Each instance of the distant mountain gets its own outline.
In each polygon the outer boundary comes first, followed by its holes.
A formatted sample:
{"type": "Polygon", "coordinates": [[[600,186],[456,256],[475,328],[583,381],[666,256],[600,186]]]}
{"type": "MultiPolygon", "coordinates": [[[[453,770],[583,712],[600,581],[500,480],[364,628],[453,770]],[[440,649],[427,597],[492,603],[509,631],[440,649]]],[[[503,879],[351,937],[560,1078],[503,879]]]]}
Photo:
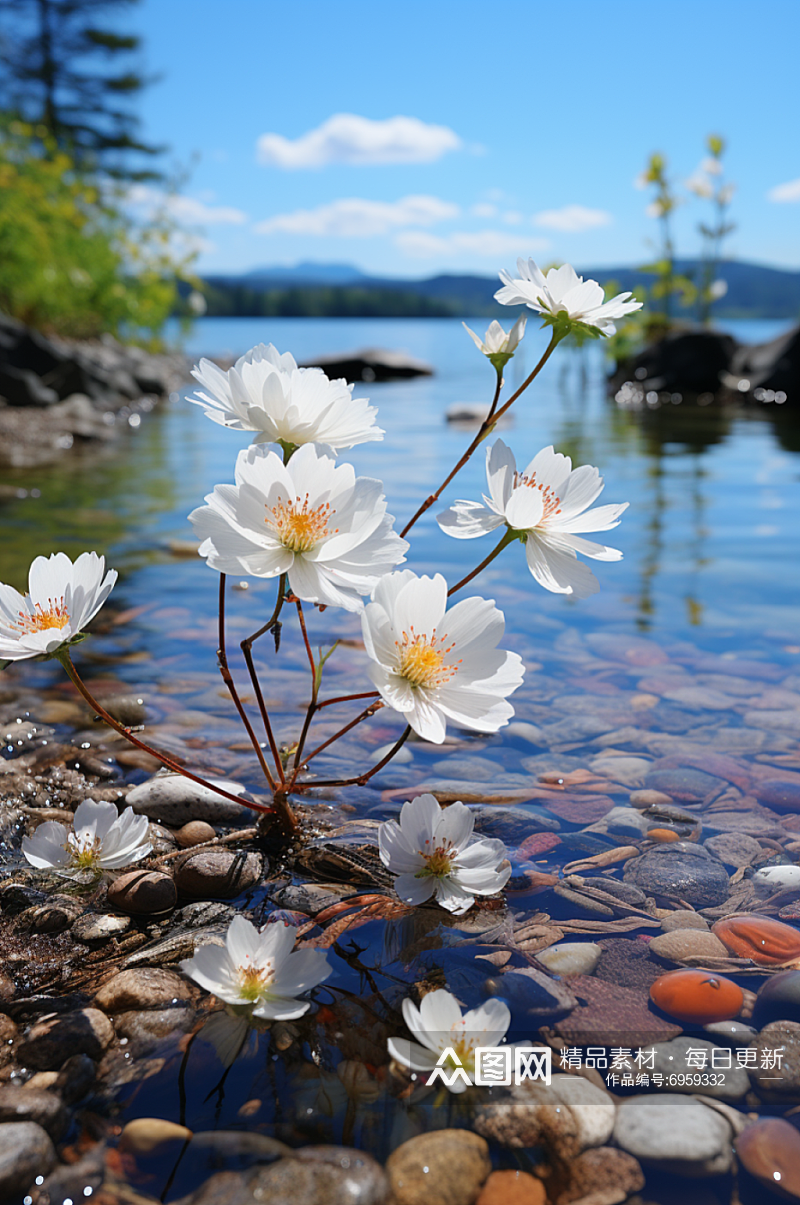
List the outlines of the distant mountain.
{"type": "MultiPolygon", "coordinates": [[[[442,274],[419,280],[372,277],[350,265],[307,262],[291,267],[258,268],[241,275],[210,275],[205,279],[209,314],[237,316],[366,316],[439,317],[498,316],[507,311],[492,300],[499,286],[498,276],[442,274]]],[[[713,307],[716,318],[747,318],[800,319],[800,273],[732,260],[722,265],[718,275],[728,283],[728,293],[713,307]]],[[[635,267],[582,268],[582,275],[634,292],[651,283],[654,278],[635,267]]],[[[677,261],[678,272],[697,277],[700,267],[698,261],[677,261]]]]}

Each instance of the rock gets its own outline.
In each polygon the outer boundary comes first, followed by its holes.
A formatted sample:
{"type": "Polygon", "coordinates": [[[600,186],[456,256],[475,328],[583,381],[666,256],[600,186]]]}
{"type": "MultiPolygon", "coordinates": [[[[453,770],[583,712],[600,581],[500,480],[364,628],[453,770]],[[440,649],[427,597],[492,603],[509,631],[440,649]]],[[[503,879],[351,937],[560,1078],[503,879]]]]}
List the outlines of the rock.
{"type": "Polygon", "coordinates": [[[713,931],[734,956],[750,959],[758,964],[766,966],[781,966],[800,959],[800,929],[771,917],[742,913],[718,920],[713,927],[713,931]]]}
{"type": "Polygon", "coordinates": [[[277,890],[272,897],[273,902],[282,909],[300,912],[313,916],[340,902],[344,896],[351,894],[352,888],[342,884],[330,883],[306,883],[302,884],[290,884],[277,890]]]}
{"type": "Polygon", "coordinates": [[[209,1173],[219,1170],[242,1170],[256,1163],[271,1163],[278,1159],[293,1156],[294,1152],[285,1144],[269,1136],[256,1132],[226,1130],[197,1132],[192,1136],[185,1157],[195,1174],[199,1169],[209,1173]]]}
{"type": "Polygon", "coordinates": [[[0,1069],[13,1060],[19,1036],[18,1028],[11,1018],[0,1012],[0,1069]]]}
{"type": "Polygon", "coordinates": [[[467,1130],[443,1129],[417,1135],[397,1147],[388,1158],[386,1166],[395,1205],[473,1205],[483,1184],[491,1171],[488,1145],[482,1137],[467,1130]]]}
{"type": "Polygon", "coordinates": [[[267,1167],[260,1166],[243,1173],[223,1172],[211,1178],[191,1196],[191,1205],[254,1205],[257,1201],[275,1205],[388,1205],[389,1197],[388,1177],[380,1165],[367,1153],[346,1148],[317,1146],[303,1148],[267,1167]]]}
{"type": "Polygon", "coordinates": [[[777,1021],[766,1024],[751,1047],[757,1051],[757,1066],[749,1068],[750,1079],[754,1088],[765,1100],[779,1102],[800,1100],[800,1023],[791,1021],[777,1021]]]}
{"type": "Polygon", "coordinates": [[[43,383],[35,373],[6,364],[0,364],[0,394],[10,406],[24,406],[47,407],[58,403],[58,393],[43,383]]]}
{"type": "Polygon", "coordinates": [[[766,343],[739,345],[734,352],[730,368],[731,381],[726,381],[728,387],[735,389],[740,397],[746,391],[758,401],[766,401],[762,391],[781,391],[795,401],[800,377],[800,328],[794,326],[766,343]],[[743,390],[741,384],[743,380],[747,382],[747,390],[743,390]]]}
{"type": "Polygon", "coordinates": [[[0,1123],[28,1121],[34,1122],[45,1130],[54,1141],[58,1140],[65,1130],[68,1118],[67,1112],[56,1093],[44,1090],[7,1084],[0,1086],[0,1123]]]}
{"type": "Polygon", "coordinates": [[[671,970],[657,979],[650,985],[650,997],[655,1006],[674,1019],[692,1024],[701,1025],[730,1020],[741,1013],[744,1003],[743,990],[731,979],[699,969],[671,970]]]}
{"type": "Polygon", "coordinates": [[[322,355],[302,366],[321,368],[331,379],[343,377],[348,381],[359,381],[370,382],[434,375],[433,367],[404,351],[378,348],[365,348],[336,355],[322,355]]]}
{"type": "Polygon", "coordinates": [[[536,955],[538,961],[555,974],[563,976],[576,975],[591,975],[595,969],[602,953],[602,948],[594,942],[565,942],[550,946],[536,955]]]}
{"type": "Polygon", "coordinates": [[[53,1070],[61,1068],[67,1059],[78,1054],[85,1054],[97,1061],[114,1039],[114,1030],[106,1016],[99,1009],[85,1008],[80,1010],[43,1018],[31,1028],[24,1042],[19,1045],[18,1058],[26,1066],[42,1070],[53,1070]]]}
{"type": "Polygon", "coordinates": [[[695,1094],[699,1092],[706,1096],[725,1101],[737,1101],[743,1098],[749,1090],[750,1086],[747,1070],[738,1065],[729,1048],[719,1047],[710,1042],[700,1038],[681,1036],[664,1043],[654,1044],[655,1056],[653,1070],[663,1075],[669,1092],[695,1094]],[[684,1075],[689,1076],[693,1073],[712,1072],[724,1078],[724,1082],[716,1085],[670,1084],[666,1077],[684,1075]],[[693,1069],[690,1060],[690,1051],[701,1052],[693,1057],[695,1064],[693,1069]],[[730,1061],[731,1067],[725,1066],[730,1061]]]}
{"type": "Polygon", "coordinates": [[[69,1057],[59,1072],[54,1086],[68,1106],[80,1100],[92,1086],[96,1080],[98,1068],[94,1061],[86,1054],[80,1053],[69,1057]]]}
{"type": "Polygon", "coordinates": [[[88,1200],[102,1201],[103,1197],[99,1192],[105,1178],[104,1143],[97,1143],[95,1147],[76,1163],[68,1164],[59,1164],[44,1181],[39,1190],[39,1200],[50,1205],[67,1205],[67,1201],[71,1201],[78,1205],[88,1205],[88,1200]]]}
{"type": "Polygon", "coordinates": [[[388,1200],[390,1188],[388,1175],[377,1161],[364,1151],[330,1145],[310,1145],[293,1152],[299,1162],[321,1168],[330,1168],[335,1175],[333,1183],[335,1188],[333,1199],[346,1205],[383,1205],[388,1200]]]}
{"type": "Polygon", "coordinates": [[[258,884],[262,875],[262,860],[259,854],[252,852],[246,853],[219,847],[200,851],[191,855],[184,861],[176,872],[175,881],[178,890],[182,895],[200,899],[234,898],[258,884]]]}
{"type": "Polygon", "coordinates": [[[754,793],[759,802],[775,811],[783,813],[800,813],[800,781],[770,779],[756,784],[754,793]]]}
{"type": "Polygon", "coordinates": [[[608,833],[636,839],[644,835],[648,829],[652,827],[652,822],[635,808],[618,806],[611,809],[601,819],[590,826],[586,831],[602,833],[608,833]]]}
{"type": "Polygon", "coordinates": [[[800,1201],[800,1132],[788,1121],[778,1118],[763,1118],[753,1122],[745,1128],[735,1141],[736,1154],[742,1167],[764,1187],[770,1190],[769,1199],[774,1200],[773,1192],[800,1201]]]}
{"type": "Polygon", "coordinates": [[[96,945],[122,934],[130,927],[131,922],[129,916],[116,916],[112,914],[102,914],[88,913],[79,917],[71,926],[71,934],[78,941],[91,946],[96,945]]]}
{"type": "Polygon", "coordinates": [[[757,1029],[738,1020],[726,1020],[704,1024],[703,1029],[714,1040],[722,1040],[735,1047],[743,1047],[749,1045],[757,1035],[757,1029]]]}
{"type": "Polygon", "coordinates": [[[616,1205],[644,1187],[645,1179],[639,1162],[625,1151],[604,1146],[583,1151],[569,1166],[570,1178],[568,1189],[557,1198],[559,1205],[566,1205],[574,1201],[578,1205],[583,1201],[587,1205],[616,1205]]]}
{"type": "Polygon", "coordinates": [[[163,872],[140,869],[128,871],[120,875],[109,887],[107,898],[109,906],[134,915],[161,914],[174,908],[177,902],[177,890],[175,882],[171,876],[163,872]]]}
{"type": "Polygon", "coordinates": [[[486,981],[484,988],[489,995],[496,994],[508,1000],[513,1013],[521,1017],[533,1018],[567,1012],[574,1008],[577,1002],[567,985],[563,985],[534,967],[521,967],[506,971],[503,975],[486,981]]]}
{"type": "Polygon", "coordinates": [[[473,1127],[479,1134],[503,1147],[515,1149],[543,1145],[562,1159],[570,1159],[586,1148],[604,1145],[614,1129],[615,1103],[609,1094],[583,1077],[555,1073],[550,1085],[528,1082],[514,1088],[507,1094],[479,1106],[473,1118],[473,1127]]]}
{"type": "Polygon", "coordinates": [[[754,1026],[760,1028],[771,1022],[783,1020],[800,1022],[800,970],[788,970],[779,973],[766,980],[759,989],[753,1010],[752,1021],[754,1026]]]}
{"type": "Polygon", "coordinates": [[[762,896],[772,894],[786,890],[800,890],[800,865],[778,865],[765,867],[758,870],[753,874],[752,883],[762,896]]]}
{"type": "Polygon", "coordinates": [[[524,1171],[506,1169],[491,1172],[474,1205],[547,1205],[545,1190],[541,1181],[524,1171]]]}
{"type": "Polygon", "coordinates": [[[672,962],[681,963],[692,961],[699,964],[701,960],[728,957],[728,951],[721,941],[712,933],[699,928],[677,928],[671,932],[665,932],[653,938],[650,943],[650,950],[654,955],[672,962]]]}
{"type": "Polygon", "coordinates": [[[594,977],[577,976],[569,979],[569,987],[582,1003],[565,1018],[554,1023],[555,1032],[571,1045],[616,1045],[628,1047],[646,1046],[678,1036],[682,1031],[680,1026],[663,1019],[650,1010],[647,990],[629,988],[594,977]]]}
{"type": "Polygon", "coordinates": [[[631,792],[629,802],[632,807],[642,810],[659,805],[668,805],[672,803],[672,797],[664,792],[655,790],[642,789],[631,792]]]}
{"type": "Polygon", "coordinates": [[[11,1202],[30,1188],[37,1176],[46,1176],[57,1162],[57,1156],[50,1137],[42,1127],[31,1121],[0,1123],[0,1199],[11,1202]]]}
{"type": "Polygon", "coordinates": [[[161,1040],[177,1034],[188,1032],[192,1027],[196,1018],[196,1010],[184,1005],[157,1009],[125,1011],[114,1015],[114,1025],[117,1035],[135,1043],[139,1054],[146,1052],[158,1044],[161,1040]]]}
{"type": "Polygon", "coordinates": [[[654,847],[638,858],[629,860],[624,866],[623,879],[639,887],[648,894],[682,900],[697,908],[717,906],[727,900],[729,889],[728,876],[721,864],[712,859],[702,846],[681,842],[654,847]]]}
{"type": "Polygon", "coordinates": [[[722,779],[695,769],[684,768],[678,769],[652,770],[645,776],[645,787],[668,795],[670,799],[688,803],[702,801],[717,794],[727,786],[726,782],[722,779]]]}
{"type": "Polygon", "coordinates": [[[624,361],[613,378],[613,388],[619,388],[625,381],[643,394],[652,391],[658,392],[717,393],[721,388],[724,374],[728,374],[740,349],[732,336],[702,326],[669,334],[646,347],[636,355],[624,361]]]}
{"type": "Polygon", "coordinates": [[[154,968],[127,969],[115,975],[100,988],[95,997],[95,1005],[107,1013],[117,1013],[132,1009],[159,1008],[187,1000],[191,994],[186,981],[172,971],[154,968]]]}
{"type": "Polygon", "coordinates": [[[725,1117],[711,1108],[679,1094],[664,1092],[654,1096],[639,1096],[622,1101],[618,1108],[614,1132],[615,1143],[638,1160],[655,1169],[690,1177],[724,1174],[731,1166],[733,1129],[725,1117]]]}
{"type": "Polygon", "coordinates": [[[178,845],[183,848],[190,847],[214,840],[217,834],[212,826],[203,820],[193,820],[184,825],[174,834],[178,845]]]}
{"type": "Polygon", "coordinates": [[[744,722],[748,727],[761,728],[771,733],[780,732],[785,732],[795,736],[800,736],[800,710],[791,709],[781,710],[756,710],[745,713],[744,722]]]}
{"type": "Polygon", "coordinates": [[[677,910],[661,918],[661,928],[666,933],[678,930],[691,929],[701,931],[711,931],[707,920],[699,913],[688,910],[677,910]]]}
{"type": "Polygon", "coordinates": [[[706,812],[704,817],[705,827],[711,832],[730,832],[743,833],[752,837],[776,839],[785,837],[785,829],[775,820],[758,812],[715,812],[706,812]]]}
{"type": "MultiPolygon", "coordinates": [[[[169,771],[162,771],[146,782],[135,787],[126,796],[126,804],[136,811],[171,826],[182,825],[194,820],[201,820],[210,824],[242,822],[252,816],[252,810],[245,806],[236,804],[183,776],[169,771]]],[[[227,780],[210,778],[206,780],[234,794],[244,794],[245,789],[241,784],[227,780]]]]}
{"type": "Polygon", "coordinates": [[[750,865],[763,851],[757,839],[740,832],[723,832],[706,839],[703,844],[707,851],[726,865],[737,868],[750,865]]]}
{"type": "Polygon", "coordinates": [[[148,1154],[169,1142],[175,1141],[186,1142],[192,1138],[192,1131],[183,1126],[164,1119],[152,1118],[138,1118],[128,1122],[123,1128],[119,1140],[119,1145],[122,1150],[138,1154],[148,1154]]]}
{"type": "Polygon", "coordinates": [[[589,763],[589,769],[594,773],[624,785],[634,787],[641,786],[645,776],[652,767],[652,762],[646,759],[634,757],[600,756],[589,763]]]}

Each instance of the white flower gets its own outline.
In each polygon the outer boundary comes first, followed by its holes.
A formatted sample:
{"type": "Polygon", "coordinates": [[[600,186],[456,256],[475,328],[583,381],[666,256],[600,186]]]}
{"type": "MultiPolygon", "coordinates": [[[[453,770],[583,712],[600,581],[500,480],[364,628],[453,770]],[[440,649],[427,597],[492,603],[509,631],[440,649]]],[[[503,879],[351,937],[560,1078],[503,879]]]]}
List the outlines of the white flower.
{"type": "Polygon", "coordinates": [[[239,453],[235,470],[236,486],[218,485],[206,499],[207,505],[196,509],[188,516],[202,541],[199,551],[213,569],[226,573],[272,578],[287,572],[292,591],[300,599],[360,612],[363,605],[360,595],[370,594],[381,575],[390,572],[404,557],[409,545],[392,531],[393,517],[387,513],[380,480],[356,477],[352,465],[336,463],[330,450],[318,445],[307,445],[296,451],[286,466],[272,450],[253,445],[239,453]]]}
{"type": "Polygon", "coordinates": [[[506,850],[502,840],[482,838],[473,841],[474,815],[462,802],[455,802],[444,810],[432,794],[423,794],[402,806],[399,821],[382,822],[379,831],[379,848],[381,860],[388,869],[396,875],[395,890],[404,902],[414,905],[421,904],[432,896],[448,911],[458,914],[466,912],[475,901],[475,895],[491,895],[500,891],[510,879],[511,868],[506,859],[506,850]]]}
{"type": "Polygon", "coordinates": [[[521,314],[508,334],[495,319],[490,325],[483,340],[463,322],[461,323],[480,351],[487,357],[497,370],[501,371],[505,364],[513,355],[524,334],[528,316],[521,314]]]}
{"type": "Polygon", "coordinates": [[[383,576],[362,616],[362,635],[371,662],[368,673],[381,696],[423,739],[442,744],[448,718],[461,727],[488,733],[495,732],[511,718],[514,709],[505,699],[521,684],[524,672],[520,656],[496,648],[504,630],[504,617],[493,601],[475,597],[463,600],[446,613],[447,583],[441,575],[419,577],[408,569],[383,576]]]}
{"type": "Polygon", "coordinates": [[[98,876],[102,871],[120,869],[146,856],[151,850],[148,817],[135,814],[130,806],[120,815],[112,802],[85,800],[76,808],[71,829],[59,822],[47,821],[39,825],[32,836],[22,840],[22,853],[35,868],[55,871],[67,877],[80,877],[86,872],[98,876]]]}
{"type": "Polygon", "coordinates": [[[253,443],[279,442],[288,446],[319,442],[337,450],[365,442],[382,439],[384,432],[375,425],[376,408],[368,406],[366,399],[352,397],[353,386],[342,380],[331,381],[319,368],[299,368],[291,353],[280,354],[273,345],[258,344],[225,373],[208,359],[202,359],[192,374],[204,389],[188,400],[203,407],[207,416],[221,425],[238,430],[254,432],[253,443]]]}
{"type": "Polygon", "coordinates": [[[605,486],[597,468],[582,466],[573,471],[570,458],[554,452],[552,445],[540,451],[521,474],[517,471],[514,455],[502,440],[497,440],[487,451],[487,475],[489,494],[483,495],[484,503],[460,500],[436,518],[445,534],[462,539],[476,538],[503,526],[524,537],[528,567],[539,584],[553,592],[585,597],[599,591],[599,583],[588,567],[577,559],[578,552],[597,560],[614,561],[621,559],[621,551],[588,541],[575,533],[609,530],[617,526],[628,503],[602,506],[586,512],[605,486]]]}
{"type": "Polygon", "coordinates": [[[230,923],[223,947],[209,944],[198,947],[192,958],[180,962],[182,972],[219,999],[230,1005],[250,1007],[255,1018],[289,1020],[303,1016],[311,1004],[297,1000],[299,994],[317,986],[326,979],[332,970],[323,951],[311,949],[292,952],[296,931],[294,927],[280,923],[268,924],[261,932],[243,916],[237,914],[230,923]]]}
{"type": "Polygon", "coordinates": [[[709,295],[712,300],[719,300],[727,294],[728,290],[728,283],[723,279],[719,278],[712,283],[709,288],[709,295]]]}
{"type": "MultiPolygon", "coordinates": [[[[388,1050],[392,1059],[415,1071],[429,1072],[433,1070],[444,1051],[451,1048],[470,1079],[475,1079],[475,1047],[497,1047],[506,1035],[511,1019],[509,1008],[502,1000],[491,998],[485,1004],[462,1015],[461,1009],[455,997],[444,988],[425,994],[418,1009],[408,998],[403,1001],[402,1010],[408,1028],[418,1041],[399,1038],[388,1038],[388,1050]]],[[[458,1076],[448,1090],[458,1093],[464,1091],[468,1085],[458,1076]]],[[[449,1058],[443,1069],[449,1074],[459,1065],[449,1058]]]]}
{"type": "Polygon", "coordinates": [[[506,271],[499,273],[504,285],[495,295],[496,300],[507,305],[523,304],[544,315],[547,321],[568,320],[588,328],[594,328],[603,335],[615,334],[614,321],[642,307],[642,302],[626,300],[632,296],[630,292],[622,293],[606,302],[601,284],[593,280],[584,281],[568,263],[543,274],[532,258],[527,261],[521,258],[516,261],[520,277],[514,278],[506,271]]]}
{"type": "Polygon", "coordinates": [[[0,583],[0,660],[18,660],[52,653],[75,638],[96,614],[107,598],[117,579],[117,572],[111,569],[104,577],[105,560],[94,552],[81,554],[73,564],[65,553],[59,552],[48,557],[36,557],[29,570],[29,593],[24,596],[11,586],[0,583]]]}
{"type": "Polygon", "coordinates": [[[686,180],[686,188],[697,196],[704,199],[709,199],[713,197],[713,187],[710,181],[703,175],[698,173],[686,180]]]}

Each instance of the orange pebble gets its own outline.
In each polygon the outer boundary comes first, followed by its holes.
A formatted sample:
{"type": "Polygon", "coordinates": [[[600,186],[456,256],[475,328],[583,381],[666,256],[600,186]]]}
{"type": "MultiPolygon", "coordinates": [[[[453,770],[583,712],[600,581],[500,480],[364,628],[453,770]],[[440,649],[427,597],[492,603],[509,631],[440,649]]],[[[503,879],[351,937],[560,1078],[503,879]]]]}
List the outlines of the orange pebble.
{"type": "Polygon", "coordinates": [[[651,1000],[661,1010],[677,1020],[691,1023],[704,1024],[731,1019],[739,1014],[743,1006],[744,996],[742,989],[730,979],[694,969],[683,969],[667,972],[654,981],[650,989],[651,1000]]]}
{"type": "Polygon", "coordinates": [[[669,829],[659,828],[655,828],[648,831],[646,834],[647,839],[660,843],[665,843],[678,841],[681,839],[678,833],[669,829]]]}
{"type": "Polygon", "coordinates": [[[784,965],[800,958],[800,931],[790,925],[772,918],[756,915],[740,915],[723,919],[714,924],[712,931],[734,955],[750,959],[759,964],[773,966],[784,965]]]}

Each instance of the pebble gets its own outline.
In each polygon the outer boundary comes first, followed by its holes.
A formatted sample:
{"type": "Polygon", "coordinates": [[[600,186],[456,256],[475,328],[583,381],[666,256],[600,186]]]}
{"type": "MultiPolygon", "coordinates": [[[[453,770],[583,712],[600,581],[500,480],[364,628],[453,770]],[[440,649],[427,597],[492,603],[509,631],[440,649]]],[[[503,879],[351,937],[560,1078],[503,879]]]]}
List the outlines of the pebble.
{"type": "Polygon", "coordinates": [[[601,819],[590,826],[586,831],[613,834],[621,836],[637,838],[643,836],[651,826],[651,821],[644,817],[636,808],[619,806],[611,809],[601,819]]]}
{"type": "Polygon", "coordinates": [[[652,770],[646,775],[644,784],[647,789],[659,791],[680,802],[698,802],[718,793],[726,787],[727,783],[722,779],[695,769],[672,769],[652,770]]]}
{"type": "Polygon", "coordinates": [[[650,943],[650,951],[656,956],[673,962],[682,963],[692,960],[723,958],[728,958],[728,951],[721,941],[711,932],[698,928],[679,928],[669,932],[665,932],[653,938],[650,943]]]}
{"type": "Polygon", "coordinates": [[[430,769],[432,773],[449,778],[469,780],[476,782],[497,782],[503,775],[503,766],[486,758],[476,756],[452,755],[450,757],[434,762],[430,769]]]}
{"type": "Polygon", "coordinates": [[[676,910],[661,919],[661,926],[664,933],[688,929],[709,932],[710,928],[707,920],[699,913],[688,910],[676,910]]]}
{"type": "Polygon", "coordinates": [[[350,895],[353,889],[342,884],[305,883],[303,884],[289,884],[275,892],[272,898],[274,903],[283,909],[305,913],[312,916],[340,902],[343,896],[350,895]]]}
{"type": "Polygon", "coordinates": [[[652,762],[643,758],[632,757],[600,756],[589,763],[589,769],[594,773],[624,785],[634,787],[641,786],[645,776],[652,767],[652,762]]]}
{"type": "Polygon", "coordinates": [[[732,1126],[721,1114],[702,1104],[679,1094],[661,1092],[655,1097],[640,1096],[624,1100],[618,1107],[614,1135],[616,1144],[635,1158],[657,1169],[689,1177],[722,1174],[730,1168],[732,1157],[732,1126]]]}
{"type": "Polygon", "coordinates": [[[176,843],[182,848],[187,848],[214,840],[217,834],[214,828],[204,820],[193,820],[182,826],[175,834],[176,843]]]}
{"type": "Polygon", "coordinates": [[[652,1070],[664,1076],[670,1092],[691,1094],[700,1092],[704,1095],[725,1101],[734,1102],[742,1099],[750,1089],[750,1079],[745,1068],[737,1065],[729,1048],[717,1046],[713,1043],[701,1038],[680,1036],[668,1042],[655,1044],[653,1048],[656,1052],[652,1070]],[[724,1082],[717,1084],[668,1084],[666,1077],[684,1075],[688,1077],[694,1073],[722,1077],[724,1082]],[[705,1064],[702,1068],[690,1066],[689,1061],[689,1051],[700,1051],[697,1062],[705,1064]],[[715,1063],[724,1064],[729,1058],[733,1064],[729,1067],[716,1067],[715,1063]]]}
{"type": "Polygon", "coordinates": [[[56,1092],[33,1088],[28,1085],[24,1087],[13,1085],[0,1085],[0,1123],[27,1121],[40,1125],[55,1142],[61,1137],[67,1125],[68,1114],[56,1092]]]}
{"type": "Polygon", "coordinates": [[[473,1205],[491,1170],[488,1143],[479,1135],[463,1129],[442,1129],[418,1135],[403,1143],[393,1151],[386,1163],[394,1205],[473,1205]]]}
{"type": "Polygon", "coordinates": [[[291,1153],[294,1157],[281,1158],[267,1166],[258,1166],[245,1171],[226,1171],[213,1176],[183,1202],[187,1205],[252,1205],[256,1202],[269,1202],[275,1205],[350,1205],[388,1205],[389,1193],[387,1174],[374,1159],[364,1152],[338,1147],[307,1147],[291,1153]]]}
{"type": "Polygon", "coordinates": [[[93,1008],[86,1008],[43,1019],[33,1026],[18,1051],[18,1058],[26,1066],[41,1070],[55,1070],[61,1068],[67,1059],[76,1054],[85,1054],[97,1061],[114,1039],[113,1027],[103,1012],[93,1008]]]}
{"type": "MultiPolygon", "coordinates": [[[[194,820],[200,820],[210,823],[234,823],[245,820],[253,815],[252,809],[225,799],[208,788],[204,787],[181,775],[166,771],[157,774],[128,793],[126,803],[136,811],[171,826],[179,826],[194,820]]],[[[244,794],[244,785],[224,779],[207,778],[208,782],[219,786],[233,794],[244,794]]]]}
{"type": "Polygon", "coordinates": [[[763,815],[757,812],[707,812],[704,817],[705,827],[710,831],[743,833],[752,837],[776,839],[785,838],[786,834],[785,828],[767,815],[763,815]]]}
{"type": "Polygon", "coordinates": [[[789,1122],[780,1118],[762,1118],[748,1125],[736,1139],[735,1148],[740,1165],[763,1186],[788,1197],[800,1200],[800,1132],[789,1122]]]}
{"type": "Polygon", "coordinates": [[[681,1027],[658,1016],[649,1009],[649,997],[647,989],[628,988],[596,977],[577,976],[569,980],[569,988],[581,1002],[567,1017],[554,1023],[555,1032],[571,1045],[616,1045],[639,1047],[670,1039],[681,1033],[681,1027]]]}
{"type": "Polygon", "coordinates": [[[553,973],[564,976],[575,975],[592,975],[602,954],[602,948],[595,943],[567,942],[553,945],[537,954],[537,960],[553,973]]]}
{"type": "Polygon", "coordinates": [[[149,1154],[168,1142],[177,1141],[184,1142],[192,1138],[192,1131],[184,1126],[163,1119],[142,1117],[130,1121],[123,1127],[119,1141],[119,1146],[123,1150],[139,1154],[149,1154]]]}
{"type": "Polygon", "coordinates": [[[738,957],[748,958],[759,964],[770,966],[782,965],[800,957],[800,931],[795,927],[773,918],[754,915],[741,914],[717,921],[713,927],[713,931],[732,954],[738,957]]]}
{"type": "Polygon", "coordinates": [[[631,792],[629,800],[631,806],[641,810],[653,807],[659,805],[668,805],[673,802],[672,797],[664,792],[650,789],[641,789],[631,792]]]}
{"type": "Polygon", "coordinates": [[[800,970],[787,970],[768,978],[759,989],[753,1010],[752,1022],[759,1029],[772,1021],[785,1020],[800,1022],[800,970]]]}
{"type": "Polygon", "coordinates": [[[507,1169],[492,1172],[482,1188],[475,1205],[547,1205],[544,1185],[529,1173],[524,1171],[507,1169]]]}
{"type": "Polygon", "coordinates": [[[707,851],[726,865],[736,868],[749,866],[763,852],[760,844],[756,839],[744,833],[730,832],[723,832],[706,839],[703,844],[707,851]]]}
{"type": "Polygon", "coordinates": [[[156,1046],[162,1039],[187,1032],[193,1027],[197,1014],[193,1008],[177,1005],[158,1009],[132,1010],[113,1014],[113,1023],[118,1037],[127,1039],[136,1044],[136,1054],[142,1054],[156,1046]]]}
{"type": "Polygon", "coordinates": [[[736,1020],[727,1020],[702,1025],[703,1029],[714,1039],[721,1039],[736,1047],[749,1046],[759,1031],[752,1026],[736,1020]]]}
{"type": "Polygon", "coordinates": [[[751,1047],[757,1051],[757,1065],[749,1069],[750,1079],[757,1092],[768,1101],[800,1101],[800,1023],[782,1020],[766,1024],[751,1047]],[[780,1066],[768,1067],[761,1065],[772,1059],[772,1052],[780,1056],[780,1066]]]}
{"type": "Polygon", "coordinates": [[[77,919],[71,926],[71,934],[76,940],[88,945],[94,945],[108,940],[123,933],[130,927],[131,921],[129,916],[116,916],[112,914],[103,914],[87,913],[77,919]]]}
{"type": "Polygon", "coordinates": [[[15,1052],[15,1045],[18,1040],[19,1032],[17,1027],[13,1020],[3,1013],[0,1013],[0,1069],[13,1060],[15,1052]]]}
{"type": "Polygon", "coordinates": [[[800,813],[800,781],[770,779],[757,783],[754,789],[754,793],[759,802],[779,812],[786,813],[800,813]]]}
{"type": "Polygon", "coordinates": [[[279,1158],[292,1157],[293,1152],[286,1144],[264,1134],[245,1130],[201,1131],[192,1135],[186,1154],[187,1162],[191,1163],[194,1169],[200,1168],[212,1172],[225,1165],[231,1170],[243,1168],[256,1163],[269,1163],[279,1158]]]}
{"type": "Polygon", "coordinates": [[[604,1146],[583,1151],[569,1166],[570,1177],[568,1195],[559,1196],[559,1202],[576,1201],[576,1205],[617,1205],[644,1187],[645,1178],[639,1162],[625,1151],[611,1147],[604,1146]]]}
{"type": "Polygon", "coordinates": [[[106,1013],[117,1013],[132,1009],[161,1008],[187,999],[189,995],[186,982],[172,971],[158,968],[141,968],[124,970],[115,975],[100,988],[95,997],[95,1005],[106,1013]]]}
{"type": "Polygon", "coordinates": [[[191,855],[182,863],[175,875],[175,883],[179,894],[193,898],[204,899],[233,898],[250,889],[259,882],[266,867],[259,854],[252,852],[245,853],[219,847],[200,851],[191,855]]]}
{"type": "Polygon", "coordinates": [[[639,858],[629,860],[625,865],[623,873],[625,881],[635,884],[647,893],[682,900],[697,908],[717,906],[727,900],[729,889],[728,875],[721,864],[711,858],[702,846],[682,842],[655,846],[639,858]]]}
{"type": "Polygon", "coordinates": [[[57,1156],[50,1137],[42,1127],[30,1120],[0,1123],[0,1199],[11,1202],[30,1188],[36,1177],[47,1175],[57,1162],[57,1156]]]}
{"type": "Polygon", "coordinates": [[[487,996],[500,996],[508,1000],[513,1014],[531,1019],[536,1017],[568,1012],[578,1003],[567,986],[534,967],[521,967],[506,971],[502,976],[486,980],[483,986],[487,996]]]}
{"type": "Polygon", "coordinates": [[[128,871],[122,874],[109,886],[107,898],[109,906],[134,915],[152,915],[164,913],[174,908],[177,902],[177,890],[173,878],[164,872],[139,869],[128,871]]]}
{"type": "Polygon", "coordinates": [[[759,728],[772,732],[785,732],[800,737],[800,711],[794,709],[766,710],[745,711],[743,722],[748,727],[759,728]]]}
{"type": "Polygon", "coordinates": [[[800,890],[800,865],[779,865],[766,867],[758,870],[753,874],[752,882],[761,895],[770,894],[784,890],[800,890]]]}

